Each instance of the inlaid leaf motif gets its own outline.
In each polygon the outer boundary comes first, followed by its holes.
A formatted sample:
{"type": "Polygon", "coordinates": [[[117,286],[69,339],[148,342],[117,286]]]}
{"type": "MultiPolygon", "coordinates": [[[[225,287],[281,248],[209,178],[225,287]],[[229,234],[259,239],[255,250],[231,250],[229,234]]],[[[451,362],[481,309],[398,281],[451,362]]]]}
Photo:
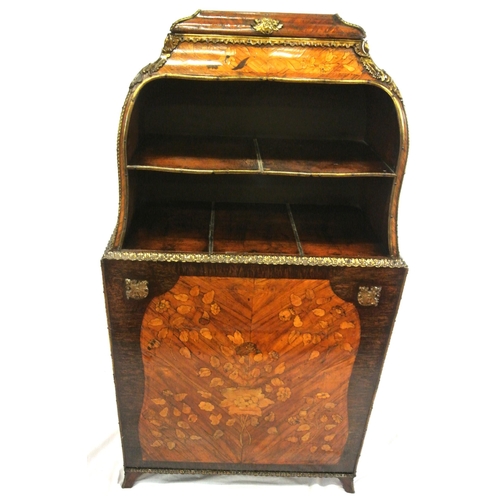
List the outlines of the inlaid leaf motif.
{"type": "Polygon", "coordinates": [[[169,408],[167,407],[164,408],[164,409],[159,412],[160,416],[165,417],[167,416],[169,412],[169,408]]]}
{"type": "Polygon", "coordinates": [[[163,321],[161,318],[157,317],[149,321],[148,325],[151,327],[156,328],[163,325],[163,321]]]}
{"type": "Polygon", "coordinates": [[[211,398],[212,394],[209,392],[201,390],[196,391],[204,398],[207,399],[211,398]]]}
{"type": "Polygon", "coordinates": [[[175,442],[169,441],[168,443],[167,441],[167,446],[169,450],[173,450],[175,448],[176,444],[175,442]]]}
{"type": "Polygon", "coordinates": [[[340,326],[341,329],[348,329],[355,328],[355,327],[354,323],[347,321],[345,321],[341,323],[340,326]]]}
{"type": "Polygon", "coordinates": [[[320,418],[320,420],[322,423],[326,423],[328,421],[328,417],[326,415],[322,415],[320,418]]]}
{"type": "Polygon", "coordinates": [[[329,452],[333,451],[333,450],[330,445],[325,445],[321,446],[321,448],[324,452],[325,451],[329,452]]]}
{"type": "Polygon", "coordinates": [[[313,289],[307,289],[305,293],[306,298],[309,300],[313,300],[315,297],[315,293],[313,289]]]}
{"type": "Polygon", "coordinates": [[[180,429],[176,429],[175,433],[178,438],[180,439],[184,439],[186,438],[186,434],[181,430],[180,429]]]}
{"type": "Polygon", "coordinates": [[[191,412],[191,407],[188,405],[184,403],[183,402],[182,409],[182,413],[186,414],[190,414],[191,412]]]}
{"type": "Polygon", "coordinates": [[[243,344],[244,342],[244,340],[241,333],[237,330],[232,334],[234,335],[228,335],[228,337],[234,344],[239,345],[243,344]]]}
{"type": "Polygon", "coordinates": [[[162,398],[155,398],[151,400],[157,405],[164,405],[166,404],[166,400],[162,398]]]}
{"type": "Polygon", "coordinates": [[[338,424],[328,424],[324,427],[327,431],[332,429],[338,426],[336,425],[338,424]]]}
{"type": "Polygon", "coordinates": [[[179,335],[179,339],[183,342],[185,343],[186,342],[189,340],[189,331],[187,330],[182,330],[179,335]]]}
{"type": "Polygon", "coordinates": [[[310,425],[306,424],[303,424],[298,427],[297,431],[302,432],[309,431],[310,429],[310,425]]]}
{"type": "Polygon", "coordinates": [[[211,304],[211,313],[215,316],[219,314],[221,310],[220,306],[216,303],[212,303],[214,304],[211,304]]]}
{"type": "Polygon", "coordinates": [[[189,429],[190,427],[188,423],[183,421],[178,421],[177,423],[178,427],[185,429],[189,429]]]}
{"type": "Polygon", "coordinates": [[[193,286],[190,291],[190,295],[194,297],[198,296],[200,292],[199,286],[193,286]]]}
{"type": "Polygon", "coordinates": [[[307,418],[308,413],[307,410],[301,410],[299,413],[299,417],[303,418],[307,418]]]}
{"type": "Polygon", "coordinates": [[[163,424],[162,423],[156,420],[151,420],[150,423],[158,427],[159,427],[163,424]]]}
{"type": "Polygon", "coordinates": [[[211,331],[207,328],[204,328],[200,329],[200,334],[205,338],[209,340],[213,339],[212,338],[212,334],[211,331]]]}
{"type": "Polygon", "coordinates": [[[199,408],[205,411],[210,412],[214,409],[214,405],[208,402],[205,402],[203,401],[199,403],[199,408]]]}
{"type": "Polygon", "coordinates": [[[261,372],[262,371],[258,368],[254,368],[250,373],[252,377],[257,378],[260,376],[261,372]]]}
{"type": "Polygon", "coordinates": [[[227,358],[235,354],[234,349],[231,348],[223,345],[221,346],[220,347],[221,351],[227,358]]]}
{"type": "Polygon", "coordinates": [[[186,347],[183,347],[182,349],[181,347],[179,351],[181,355],[187,359],[189,359],[191,358],[191,354],[190,350],[186,347]]]}
{"type": "Polygon", "coordinates": [[[301,441],[305,442],[309,440],[310,438],[310,434],[309,432],[305,434],[300,438],[301,440],[301,441]]]}
{"type": "Polygon", "coordinates": [[[297,328],[298,328],[304,325],[299,315],[296,315],[293,321],[293,325],[297,328]]]}
{"type": "Polygon", "coordinates": [[[222,418],[222,414],[215,415],[211,414],[209,418],[212,425],[218,425],[220,422],[222,418]]]}
{"type": "Polygon", "coordinates": [[[210,361],[211,366],[215,368],[216,368],[220,366],[220,361],[218,357],[216,356],[211,356],[210,361]]]}
{"type": "Polygon", "coordinates": [[[304,345],[307,345],[311,343],[312,341],[312,335],[308,333],[306,333],[302,335],[302,340],[304,345]]]}
{"type": "Polygon", "coordinates": [[[311,453],[315,453],[317,451],[318,447],[316,446],[311,446],[309,449],[311,453]]]}
{"type": "Polygon", "coordinates": [[[276,427],[270,427],[267,431],[267,433],[273,435],[278,434],[278,431],[276,427]]]}
{"type": "Polygon", "coordinates": [[[239,377],[239,374],[237,370],[233,371],[233,372],[229,374],[229,378],[234,381],[235,380],[239,377]]]}
{"type": "Polygon", "coordinates": [[[343,335],[339,332],[335,332],[334,337],[338,341],[343,339],[343,335]]]}
{"type": "Polygon", "coordinates": [[[212,379],[210,383],[210,387],[216,387],[223,386],[224,384],[223,380],[220,378],[218,377],[216,377],[212,379]]]}
{"type": "Polygon", "coordinates": [[[209,377],[211,374],[211,370],[205,367],[203,368],[201,368],[198,373],[199,377],[203,378],[205,377],[209,377]]]}
{"type": "Polygon", "coordinates": [[[324,309],[318,308],[313,310],[313,314],[318,317],[323,317],[326,313],[324,309]]]}
{"type": "Polygon", "coordinates": [[[232,363],[228,362],[226,363],[225,363],[223,368],[225,372],[228,372],[232,370],[234,365],[232,363]]]}
{"type": "Polygon", "coordinates": [[[158,431],[154,430],[153,431],[152,429],[151,434],[156,437],[161,437],[162,435],[162,433],[158,431]]]}
{"type": "Polygon", "coordinates": [[[335,438],[336,434],[329,434],[331,435],[326,435],[324,438],[325,441],[331,441],[335,438]]]}
{"type": "Polygon", "coordinates": [[[188,314],[191,310],[192,309],[191,306],[187,305],[184,305],[177,307],[177,309],[176,309],[179,314],[184,315],[188,314]]]}
{"type": "Polygon", "coordinates": [[[253,358],[255,362],[259,362],[263,360],[263,354],[261,353],[257,353],[259,354],[255,354],[253,358]]]}
{"type": "Polygon", "coordinates": [[[332,416],[333,421],[334,421],[338,424],[342,422],[343,421],[343,417],[341,415],[337,414],[333,415],[332,416]]]}
{"type": "Polygon", "coordinates": [[[152,447],[160,447],[164,444],[161,441],[157,440],[153,442],[152,447]]]}
{"type": "Polygon", "coordinates": [[[320,392],[322,393],[317,393],[316,396],[319,399],[326,399],[330,397],[330,394],[326,392],[320,392]]]}
{"type": "Polygon", "coordinates": [[[269,412],[269,414],[264,417],[264,420],[269,422],[273,422],[275,420],[275,416],[274,412],[269,412]]]}
{"type": "Polygon", "coordinates": [[[337,306],[332,309],[338,316],[345,316],[346,312],[345,311],[342,307],[338,306],[337,306]]]}
{"type": "Polygon", "coordinates": [[[285,362],[281,362],[274,370],[274,373],[277,374],[283,374],[285,371],[286,367],[285,362]]]}
{"type": "Polygon", "coordinates": [[[174,408],[173,411],[174,416],[178,417],[181,416],[181,412],[178,408],[174,408]]]}
{"type": "Polygon", "coordinates": [[[201,440],[202,438],[200,436],[196,435],[192,435],[191,434],[190,439],[194,441],[197,440],[201,440]]]}
{"type": "Polygon", "coordinates": [[[187,393],[179,393],[174,395],[174,399],[179,402],[183,401],[187,396],[187,393]]]}
{"type": "Polygon", "coordinates": [[[322,305],[327,303],[331,300],[330,297],[321,297],[317,299],[316,302],[317,305],[322,305]]]}
{"type": "Polygon", "coordinates": [[[189,298],[187,294],[177,294],[173,296],[179,301],[184,302],[188,300],[189,298]]]}
{"type": "Polygon", "coordinates": [[[199,336],[198,331],[194,330],[190,330],[189,332],[189,336],[191,340],[193,343],[197,343],[199,339],[199,336]]]}
{"type": "Polygon", "coordinates": [[[312,337],[312,343],[316,345],[320,343],[322,339],[320,335],[316,334],[315,333],[312,337]]]}
{"type": "Polygon", "coordinates": [[[313,351],[312,351],[309,357],[309,360],[312,360],[318,357],[319,357],[319,351],[315,351],[317,350],[313,351]]]}
{"type": "Polygon", "coordinates": [[[192,423],[196,422],[198,419],[197,415],[196,415],[192,413],[188,416],[188,421],[192,423]]]}
{"type": "Polygon", "coordinates": [[[293,315],[293,311],[292,311],[289,309],[285,309],[279,313],[279,319],[282,321],[290,321],[293,315]]]}
{"type": "Polygon", "coordinates": [[[218,439],[224,435],[224,432],[222,430],[218,429],[218,431],[217,429],[213,435],[213,438],[216,439],[218,439]]]}
{"type": "Polygon", "coordinates": [[[279,378],[276,377],[271,380],[271,384],[276,387],[284,386],[284,382],[279,378]]]}
{"type": "Polygon", "coordinates": [[[350,343],[344,342],[341,347],[342,347],[343,350],[350,352],[352,352],[353,348],[350,343]]]}
{"type": "Polygon", "coordinates": [[[184,320],[185,321],[183,316],[180,315],[176,317],[170,319],[170,323],[172,327],[176,327],[176,328],[180,327],[184,324],[184,320]]]}
{"type": "Polygon", "coordinates": [[[323,320],[321,321],[319,321],[319,325],[324,329],[328,328],[328,322],[323,320]]]}
{"type": "Polygon", "coordinates": [[[269,393],[273,392],[273,388],[270,384],[266,384],[265,387],[265,392],[269,393]]]}
{"type": "Polygon", "coordinates": [[[235,422],[236,424],[236,419],[228,419],[226,423],[226,425],[230,427],[234,426],[235,422]]]}
{"type": "Polygon", "coordinates": [[[162,328],[157,334],[158,339],[162,339],[166,338],[169,332],[168,328],[162,328]]]}
{"type": "Polygon", "coordinates": [[[203,325],[206,325],[210,323],[210,316],[207,311],[203,311],[202,315],[199,320],[199,323],[203,325]]]}
{"type": "Polygon", "coordinates": [[[297,443],[299,441],[298,437],[292,436],[290,437],[289,438],[288,436],[287,441],[294,443],[297,443]]]}
{"type": "Polygon", "coordinates": [[[208,292],[204,295],[202,300],[204,304],[206,304],[208,305],[212,303],[214,299],[215,293],[215,291],[213,290],[209,292],[208,292]]]}
{"type": "Polygon", "coordinates": [[[302,300],[298,295],[292,294],[291,293],[290,300],[292,304],[293,305],[297,307],[301,305],[302,304],[302,300]]]}
{"type": "Polygon", "coordinates": [[[290,345],[292,344],[296,341],[301,338],[301,334],[299,331],[295,330],[293,330],[288,336],[288,342],[290,345]]]}

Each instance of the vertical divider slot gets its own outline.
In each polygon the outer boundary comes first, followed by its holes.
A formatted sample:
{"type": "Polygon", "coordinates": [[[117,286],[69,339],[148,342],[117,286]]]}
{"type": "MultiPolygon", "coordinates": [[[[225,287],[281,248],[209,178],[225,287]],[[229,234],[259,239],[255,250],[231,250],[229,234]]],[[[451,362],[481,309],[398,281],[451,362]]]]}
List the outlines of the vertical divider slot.
{"type": "Polygon", "coordinates": [[[290,204],[286,204],[288,215],[292,229],[295,239],[298,251],[299,251],[299,255],[302,257],[304,256],[304,252],[302,247],[297,229],[293,216],[290,204]]]}
{"type": "Polygon", "coordinates": [[[214,248],[214,240],[215,218],[215,202],[212,202],[211,208],[211,212],[209,228],[208,243],[208,248],[209,254],[213,254],[214,248]]]}

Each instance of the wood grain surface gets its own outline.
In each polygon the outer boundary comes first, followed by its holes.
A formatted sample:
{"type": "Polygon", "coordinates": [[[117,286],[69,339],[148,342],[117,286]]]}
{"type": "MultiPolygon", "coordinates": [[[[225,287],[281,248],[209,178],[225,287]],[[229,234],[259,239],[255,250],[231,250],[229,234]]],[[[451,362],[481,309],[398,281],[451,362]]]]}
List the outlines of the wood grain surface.
{"type": "Polygon", "coordinates": [[[335,464],[341,456],[348,435],[347,389],[360,338],[359,316],[355,307],[336,296],[326,280],[288,280],[181,277],[172,290],[153,299],[146,310],[141,331],[141,346],[145,371],[145,392],[139,427],[143,458],[149,460],[263,464],[335,464]]]}

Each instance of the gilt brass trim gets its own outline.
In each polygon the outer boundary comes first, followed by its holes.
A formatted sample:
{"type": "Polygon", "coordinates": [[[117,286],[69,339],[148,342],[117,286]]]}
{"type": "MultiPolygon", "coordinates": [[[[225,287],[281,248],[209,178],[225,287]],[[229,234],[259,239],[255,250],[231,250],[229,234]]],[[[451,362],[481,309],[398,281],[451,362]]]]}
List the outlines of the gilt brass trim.
{"type": "Polygon", "coordinates": [[[349,26],[359,30],[362,33],[363,37],[366,37],[366,33],[364,29],[360,26],[353,23],[348,22],[341,18],[339,14],[334,14],[333,17],[339,22],[347,26],[349,26]]]}
{"type": "Polygon", "coordinates": [[[356,477],[356,473],[326,472],[303,472],[281,471],[257,471],[245,470],[191,469],[142,468],[140,467],[125,467],[125,473],[159,474],[201,475],[217,475],[260,476],[283,477],[320,477],[327,478],[352,478],[356,477]]]}
{"type": "Polygon", "coordinates": [[[189,16],[184,17],[180,19],[179,19],[172,24],[170,28],[170,31],[173,31],[176,27],[179,24],[183,22],[187,21],[196,17],[200,14],[201,10],[202,9],[198,9],[195,13],[189,16]]]}
{"type": "Polygon", "coordinates": [[[275,265],[318,266],[333,267],[391,268],[407,268],[406,262],[399,258],[378,258],[334,257],[317,257],[282,255],[242,254],[220,254],[198,253],[170,253],[141,251],[122,250],[118,251],[108,251],[103,255],[103,259],[110,260],[139,261],[168,262],[195,263],[224,264],[242,264],[275,265]]]}
{"type": "Polygon", "coordinates": [[[265,35],[270,35],[279,30],[283,28],[283,24],[281,21],[269,18],[263,18],[259,19],[255,19],[254,24],[250,26],[256,31],[265,35]]]}
{"type": "Polygon", "coordinates": [[[160,70],[165,64],[173,52],[180,42],[179,38],[176,37],[169,34],[165,40],[161,55],[156,61],[145,66],[136,76],[131,83],[129,87],[129,91],[131,92],[144,80],[160,70]]]}

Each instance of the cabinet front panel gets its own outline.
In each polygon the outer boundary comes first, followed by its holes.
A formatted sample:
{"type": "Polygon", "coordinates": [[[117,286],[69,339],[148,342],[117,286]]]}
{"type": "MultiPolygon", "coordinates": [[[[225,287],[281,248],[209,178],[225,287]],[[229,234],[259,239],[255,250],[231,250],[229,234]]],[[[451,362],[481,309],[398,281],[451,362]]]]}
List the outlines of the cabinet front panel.
{"type": "Polygon", "coordinates": [[[313,268],[276,266],[204,265],[169,263],[108,261],[103,262],[117,395],[126,466],[178,469],[261,470],[322,472],[353,472],[359,454],[401,290],[406,269],[313,268]]]}

